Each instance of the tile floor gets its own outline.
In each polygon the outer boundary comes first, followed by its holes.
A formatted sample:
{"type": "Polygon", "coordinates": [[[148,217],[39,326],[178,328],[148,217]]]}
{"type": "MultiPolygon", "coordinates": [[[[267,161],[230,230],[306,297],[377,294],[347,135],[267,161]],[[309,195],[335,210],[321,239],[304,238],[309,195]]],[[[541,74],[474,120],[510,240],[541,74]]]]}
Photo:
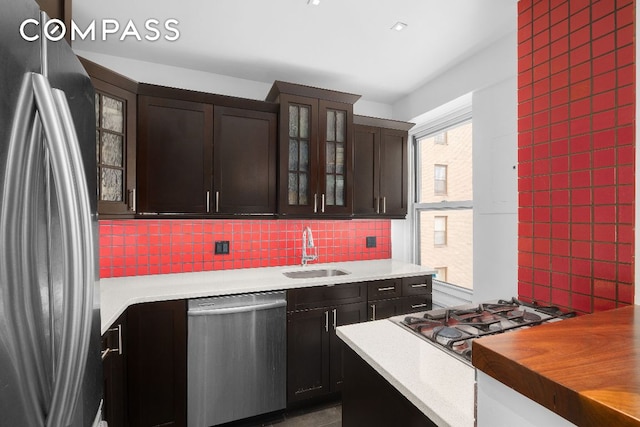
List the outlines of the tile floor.
{"type": "Polygon", "coordinates": [[[313,409],[305,409],[297,411],[291,411],[284,414],[275,416],[275,418],[265,419],[257,419],[250,421],[231,423],[224,426],[243,427],[341,427],[342,423],[341,421],[342,415],[341,409],[341,404],[335,402],[312,408],[313,409]]]}
{"type": "Polygon", "coordinates": [[[334,405],[325,407],[309,412],[295,413],[295,412],[285,415],[284,420],[280,422],[275,422],[269,425],[271,427],[341,427],[342,424],[341,419],[342,415],[341,410],[341,405],[334,405]]]}

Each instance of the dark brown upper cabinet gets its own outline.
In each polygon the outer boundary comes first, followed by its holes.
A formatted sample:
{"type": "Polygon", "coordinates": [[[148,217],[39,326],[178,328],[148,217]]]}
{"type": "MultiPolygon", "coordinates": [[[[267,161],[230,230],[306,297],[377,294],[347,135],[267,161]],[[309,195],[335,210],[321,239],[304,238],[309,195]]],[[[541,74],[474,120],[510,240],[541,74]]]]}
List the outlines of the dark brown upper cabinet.
{"type": "Polygon", "coordinates": [[[274,214],[276,210],[276,187],[277,117],[276,113],[228,107],[214,106],[214,133],[213,150],[214,168],[212,212],[222,214],[274,214]]]}
{"type": "Polygon", "coordinates": [[[278,102],[280,106],[279,129],[279,180],[278,213],[282,215],[303,216],[352,216],[352,161],[351,157],[353,138],[353,103],[361,96],[277,81],[267,96],[267,101],[278,102]]]}
{"type": "Polygon", "coordinates": [[[354,116],[354,150],[353,167],[354,173],[353,212],[355,217],[377,217],[404,218],[407,213],[408,187],[408,130],[415,124],[403,122],[360,116],[354,116]]]}
{"type": "Polygon", "coordinates": [[[138,131],[138,197],[140,215],[153,214],[199,217],[229,217],[237,215],[276,215],[277,148],[277,104],[146,84],[139,84],[138,131]]]}
{"type": "Polygon", "coordinates": [[[212,190],[213,108],[211,104],[150,96],[138,96],[138,115],[138,192],[139,213],[184,214],[206,214],[211,212],[212,200],[212,190]]]}
{"type": "Polygon", "coordinates": [[[127,78],[88,60],[79,58],[90,76],[95,89],[96,138],[98,197],[98,214],[105,216],[133,216],[136,212],[136,137],[137,83],[127,78]]]}

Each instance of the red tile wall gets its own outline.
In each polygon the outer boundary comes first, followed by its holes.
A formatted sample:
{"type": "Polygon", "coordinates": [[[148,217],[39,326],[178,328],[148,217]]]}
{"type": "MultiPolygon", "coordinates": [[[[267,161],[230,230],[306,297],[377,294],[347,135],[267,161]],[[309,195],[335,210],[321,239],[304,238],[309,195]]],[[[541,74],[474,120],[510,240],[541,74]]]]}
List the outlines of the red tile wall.
{"type": "Polygon", "coordinates": [[[302,231],[307,226],[311,227],[320,263],[377,259],[387,259],[391,257],[390,220],[352,220],[348,221],[326,220],[101,220],[99,224],[100,242],[100,276],[104,278],[140,275],[276,266],[297,265],[301,263],[302,231]],[[226,255],[214,255],[214,241],[230,241],[230,253],[226,255]],[[376,236],[376,248],[366,248],[366,236],[376,236]]]}
{"type": "Polygon", "coordinates": [[[635,0],[519,0],[518,5],[518,75],[519,249],[518,292],[522,299],[548,303],[586,313],[632,304],[634,297],[634,286],[635,80],[635,0]]]}

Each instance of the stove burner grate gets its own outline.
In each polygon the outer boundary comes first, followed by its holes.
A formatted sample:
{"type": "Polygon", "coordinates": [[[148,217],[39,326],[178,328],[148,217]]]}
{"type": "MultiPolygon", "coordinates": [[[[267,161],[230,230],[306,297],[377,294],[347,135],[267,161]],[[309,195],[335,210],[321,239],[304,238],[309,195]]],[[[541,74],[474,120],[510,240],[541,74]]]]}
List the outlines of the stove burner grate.
{"type": "Polygon", "coordinates": [[[440,326],[433,329],[433,337],[440,337],[452,340],[458,339],[463,336],[462,332],[455,328],[447,326],[440,326]]]}

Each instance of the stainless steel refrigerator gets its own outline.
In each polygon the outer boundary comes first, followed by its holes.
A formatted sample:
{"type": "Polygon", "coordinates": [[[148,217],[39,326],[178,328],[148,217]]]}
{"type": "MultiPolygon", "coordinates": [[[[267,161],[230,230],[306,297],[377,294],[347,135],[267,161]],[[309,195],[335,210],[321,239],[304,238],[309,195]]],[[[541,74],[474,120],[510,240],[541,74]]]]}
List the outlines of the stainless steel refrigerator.
{"type": "MultiPolygon", "coordinates": [[[[0,426],[23,427],[93,426],[99,422],[102,398],[102,377],[100,353],[100,323],[97,258],[96,167],[94,92],[90,80],[66,41],[24,40],[19,30],[26,18],[42,19],[37,4],[31,0],[0,0],[0,426]]],[[[32,37],[41,26],[30,22],[24,30],[32,37]]]]}

